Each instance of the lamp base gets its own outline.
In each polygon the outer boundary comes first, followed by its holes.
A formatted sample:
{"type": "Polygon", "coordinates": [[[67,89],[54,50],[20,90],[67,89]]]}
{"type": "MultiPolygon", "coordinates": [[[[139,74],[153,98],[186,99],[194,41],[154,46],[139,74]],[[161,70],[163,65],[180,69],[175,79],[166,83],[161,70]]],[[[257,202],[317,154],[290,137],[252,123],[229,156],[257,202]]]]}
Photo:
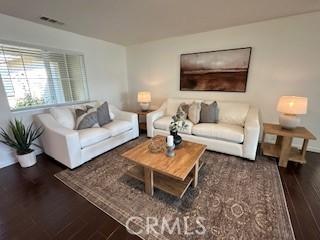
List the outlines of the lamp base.
{"type": "Polygon", "coordinates": [[[147,111],[149,109],[150,103],[139,103],[142,111],[147,111]]]}
{"type": "Polygon", "coordinates": [[[295,129],[300,123],[300,119],[297,115],[285,114],[280,114],[279,118],[279,122],[282,128],[290,130],[295,129]]]}

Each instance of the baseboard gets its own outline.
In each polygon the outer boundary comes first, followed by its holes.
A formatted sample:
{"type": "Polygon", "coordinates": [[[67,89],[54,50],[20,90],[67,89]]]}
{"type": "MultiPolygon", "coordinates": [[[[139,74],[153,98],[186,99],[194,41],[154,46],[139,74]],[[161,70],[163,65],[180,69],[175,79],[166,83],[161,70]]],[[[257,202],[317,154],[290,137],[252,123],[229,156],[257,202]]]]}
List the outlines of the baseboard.
{"type": "MultiPolygon", "coordinates": [[[[320,148],[318,147],[312,146],[308,146],[307,149],[307,151],[313,152],[320,153],[320,148]]],[[[294,147],[301,148],[301,145],[297,144],[293,144],[294,147]]]]}
{"type": "Polygon", "coordinates": [[[10,158],[5,159],[7,160],[2,160],[0,163],[0,169],[11,165],[16,163],[17,161],[14,157],[10,157],[10,158]]]}
{"type": "MultiPolygon", "coordinates": [[[[309,144],[307,148],[307,151],[313,152],[320,153],[320,147],[312,146],[309,144]]],[[[301,149],[301,144],[293,143],[292,146],[301,149]]],[[[275,142],[271,139],[266,139],[265,143],[266,142],[269,143],[273,143],[275,142]]],[[[261,143],[261,141],[258,142],[261,143]]]]}
{"type": "MultiPolygon", "coordinates": [[[[14,164],[18,161],[17,160],[15,156],[15,153],[12,151],[8,151],[3,154],[1,154],[5,156],[1,156],[0,167],[0,169],[14,164]],[[1,160],[4,159],[6,160],[1,160]]],[[[34,151],[36,155],[38,155],[42,153],[43,151],[40,149],[35,149],[34,151]]]]}

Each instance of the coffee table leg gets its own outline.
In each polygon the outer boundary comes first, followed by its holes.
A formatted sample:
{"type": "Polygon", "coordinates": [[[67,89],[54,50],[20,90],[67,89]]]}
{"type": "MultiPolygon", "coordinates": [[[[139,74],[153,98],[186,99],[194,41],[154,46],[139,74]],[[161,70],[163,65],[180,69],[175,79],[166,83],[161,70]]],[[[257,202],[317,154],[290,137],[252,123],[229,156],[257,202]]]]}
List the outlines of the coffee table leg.
{"type": "Polygon", "coordinates": [[[147,194],[153,196],[154,192],[153,181],[154,180],[153,177],[153,171],[150,169],[145,167],[144,170],[144,177],[145,191],[147,194]]]}
{"type": "Polygon", "coordinates": [[[193,186],[194,188],[197,187],[198,183],[198,179],[199,165],[199,161],[197,161],[193,169],[193,179],[194,177],[193,182],[193,186]]]}

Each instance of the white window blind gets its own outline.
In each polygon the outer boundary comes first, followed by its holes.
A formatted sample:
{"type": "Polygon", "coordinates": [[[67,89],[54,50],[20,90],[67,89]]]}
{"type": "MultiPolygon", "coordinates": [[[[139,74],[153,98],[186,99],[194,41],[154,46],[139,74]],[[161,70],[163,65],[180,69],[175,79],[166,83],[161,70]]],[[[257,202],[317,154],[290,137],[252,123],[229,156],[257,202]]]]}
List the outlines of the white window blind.
{"type": "Polygon", "coordinates": [[[3,44],[0,43],[0,75],[8,100],[11,109],[14,110],[52,105],[85,101],[89,99],[87,87],[86,76],[84,65],[84,59],[83,55],[56,52],[40,49],[21,47],[3,44]]]}

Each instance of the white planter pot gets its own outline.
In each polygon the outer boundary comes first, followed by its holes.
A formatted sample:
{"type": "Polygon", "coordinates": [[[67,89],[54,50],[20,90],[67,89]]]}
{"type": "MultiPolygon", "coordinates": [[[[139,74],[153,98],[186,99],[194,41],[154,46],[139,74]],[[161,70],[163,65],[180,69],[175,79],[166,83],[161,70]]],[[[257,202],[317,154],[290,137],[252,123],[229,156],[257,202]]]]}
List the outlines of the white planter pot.
{"type": "Polygon", "coordinates": [[[22,167],[24,168],[33,166],[36,162],[36,157],[34,151],[31,151],[33,152],[27,154],[21,155],[17,155],[17,158],[21,166],[22,167]]]}

